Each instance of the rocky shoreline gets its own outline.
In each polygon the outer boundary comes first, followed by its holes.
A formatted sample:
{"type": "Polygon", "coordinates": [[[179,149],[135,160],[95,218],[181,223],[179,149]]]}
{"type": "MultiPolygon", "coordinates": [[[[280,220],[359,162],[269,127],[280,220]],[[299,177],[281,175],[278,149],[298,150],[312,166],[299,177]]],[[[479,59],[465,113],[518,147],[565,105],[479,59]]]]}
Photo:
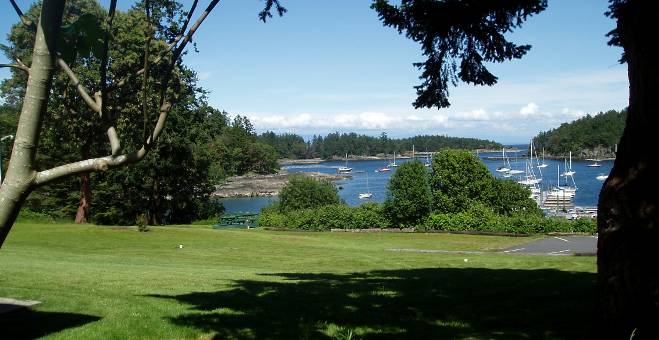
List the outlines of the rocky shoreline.
{"type": "Polygon", "coordinates": [[[213,196],[222,198],[243,197],[264,197],[277,196],[282,188],[288,183],[292,175],[301,175],[308,176],[313,178],[322,179],[333,181],[351,178],[351,176],[341,175],[335,175],[316,172],[300,173],[295,173],[281,172],[276,174],[260,175],[253,175],[237,176],[229,178],[226,183],[216,186],[213,196]]]}

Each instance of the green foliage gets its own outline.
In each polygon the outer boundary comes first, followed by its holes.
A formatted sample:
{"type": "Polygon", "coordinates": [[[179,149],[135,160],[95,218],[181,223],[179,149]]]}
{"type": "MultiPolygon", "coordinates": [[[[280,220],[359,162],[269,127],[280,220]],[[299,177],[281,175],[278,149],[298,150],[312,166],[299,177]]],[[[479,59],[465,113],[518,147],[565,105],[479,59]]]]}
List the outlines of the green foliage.
{"type": "Polygon", "coordinates": [[[146,214],[139,214],[136,219],[136,225],[138,229],[138,231],[142,232],[146,232],[149,231],[149,220],[146,214]]]}
{"type": "MultiPolygon", "coordinates": [[[[88,220],[101,224],[133,225],[138,214],[146,213],[152,224],[185,223],[218,215],[223,207],[209,197],[215,185],[228,176],[249,172],[270,173],[276,170],[276,152],[269,146],[257,142],[253,127],[247,118],[239,116],[230,122],[227,113],[209,107],[205,101],[205,91],[198,87],[195,73],[181,63],[172,75],[171,83],[177,95],[176,104],[169,114],[167,127],[145,159],[130,167],[114,169],[105,173],[83,174],[89,177],[91,196],[88,220]]],[[[53,81],[53,93],[59,94],[51,97],[41,136],[37,162],[41,170],[76,161],[110,154],[105,132],[108,126],[81,101],[67,76],[59,72],[53,81]]],[[[73,0],[66,3],[62,39],[62,55],[85,87],[91,90],[97,89],[100,78],[98,72],[100,60],[98,50],[106,11],[95,0],[73,0]]],[[[159,108],[161,83],[166,71],[162,64],[153,64],[149,73],[149,90],[144,98],[141,94],[141,82],[131,77],[124,87],[114,91],[107,99],[124,152],[129,153],[140,148],[158,113],[148,109],[145,118],[142,108],[159,108]]],[[[122,79],[143,67],[146,21],[143,7],[137,6],[126,11],[116,11],[108,73],[110,79],[122,79]]],[[[80,201],[82,180],[76,176],[36,189],[24,204],[31,210],[58,218],[74,218],[80,201]]],[[[160,54],[178,33],[168,28],[185,14],[177,1],[151,3],[155,38],[151,40],[152,55],[160,54]]],[[[15,109],[22,99],[26,84],[25,73],[12,70],[12,77],[2,81],[2,93],[6,103],[0,112],[0,127],[2,132],[15,130],[15,109]]],[[[20,23],[13,26],[8,39],[10,44],[2,50],[12,60],[18,58],[29,64],[35,34],[20,23]]],[[[40,2],[25,12],[29,18],[37,18],[40,2]]]]}
{"type": "Polygon", "coordinates": [[[423,225],[419,226],[419,230],[437,230],[457,232],[463,231],[482,232],[512,233],[527,234],[538,234],[556,232],[572,233],[571,232],[589,233],[593,234],[597,232],[597,226],[595,220],[587,218],[582,218],[574,220],[568,220],[564,218],[547,217],[539,215],[521,214],[510,216],[505,216],[493,213],[490,209],[480,204],[476,204],[468,210],[455,213],[433,213],[428,217],[423,225]]]}
{"type": "Polygon", "coordinates": [[[282,189],[279,196],[279,211],[285,212],[302,209],[319,207],[326,205],[338,204],[341,202],[337,190],[331,182],[324,180],[319,180],[303,175],[293,175],[290,180],[282,189]]]}
{"type": "Polygon", "coordinates": [[[417,161],[407,162],[399,166],[396,171],[389,180],[387,198],[384,204],[385,215],[393,226],[414,226],[425,218],[430,211],[431,203],[431,196],[430,187],[428,183],[428,174],[426,168],[418,159],[417,161]]]}
{"type": "Polygon", "coordinates": [[[532,215],[541,215],[542,213],[535,202],[530,197],[530,191],[520,184],[506,180],[497,179],[492,176],[480,159],[468,152],[453,150],[444,150],[434,156],[431,177],[431,184],[433,200],[433,210],[440,213],[457,213],[469,210],[473,206],[479,204],[485,206],[493,212],[498,214],[507,215],[522,213],[532,215]]]}
{"type": "Polygon", "coordinates": [[[400,34],[404,33],[410,39],[420,44],[426,61],[413,64],[423,72],[420,78],[424,81],[416,87],[417,98],[413,105],[417,108],[434,106],[438,108],[448,107],[448,83],[456,85],[459,80],[476,85],[494,85],[497,81],[497,77],[490,73],[485,63],[489,63],[521,58],[530,49],[530,45],[518,45],[506,39],[505,34],[520,26],[527,18],[544,10],[547,5],[547,0],[520,0],[498,1],[462,0],[454,1],[402,1],[399,6],[393,6],[386,0],[375,0],[371,7],[376,10],[384,25],[394,27],[400,34]]]}
{"type": "Polygon", "coordinates": [[[388,220],[384,218],[382,205],[374,203],[366,203],[357,207],[353,207],[343,204],[335,204],[319,206],[312,208],[281,212],[276,206],[267,208],[261,211],[259,222],[259,227],[286,228],[313,231],[328,231],[332,229],[358,229],[385,228],[389,226],[388,220]]]}
{"type": "Polygon", "coordinates": [[[619,111],[611,110],[604,113],[601,112],[594,116],[588,115],[569,123],[563,123],[557,128],[544,132],[539,133],[534,139],[534,144],[538,150],[544,148],[546,152],[552,155],[566,155],[571,151],[575,153],[575,156],[596,157],[614,157],[614,145],[618,143],[624,129],[626,123],[627,111],[626,109],[619,111]]]}
{"type": "Polygon", "coordinates": [[[481,160],[474,155],[468,152],[453,150],[442,150],[433,157],[432,172],[430,181],[432,190],[434,211],[443,212],[458,212],[466,210],[476,202],[486,202],[494,179],[481,160]]]}
{"type": "Polygon", "coordinates": [[[307,142],[300,136],[288,133],[279,135],[272,132],[267,132],[260,135],[258,140],[275,148],[279,158],[299,159],[304,158],[319,158],[330,159],[334,157],[342,157],[346,154],[374,156],[385,154],[391,155],[395,153],[399,154],[410,151],[414,145],[419,150],[429,151],[448,148],[461,149],[475,149],[480,148],[497,149],[503,147],[498,143],[482,139],[424,135],[400,139],[390,139],[384,132],[378,137],[369,136],[352,133],[331,133],[325,136],[314,136],[311,141],[307,142]]]}
{"type": "Polygon", "coordinates": [[[542,211],[538,206],[536,202],[529,198],[531,193],[528,188],[515,182],[510,180],[498,179],[494,178],[489,187],[489,191],[485,200],[486,204],[496,213],[504,215],[522,214],[537,215],[542,215],[542,211]]]}

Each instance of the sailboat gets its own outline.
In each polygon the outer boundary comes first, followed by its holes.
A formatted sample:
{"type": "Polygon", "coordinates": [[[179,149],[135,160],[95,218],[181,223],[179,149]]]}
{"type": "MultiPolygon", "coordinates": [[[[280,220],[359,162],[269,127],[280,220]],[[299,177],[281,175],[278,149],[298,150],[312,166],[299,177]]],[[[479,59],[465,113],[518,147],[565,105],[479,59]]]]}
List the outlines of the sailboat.
{"type": "Polygon", "coordinates": [[[364,193],[359,193],[358,197],[360,198],[358,199],[370,199],[372,196],[372,194],[369,189],[368,177],[368,173],[366,173],[366,192],[364,193]]]}
{"type": "Polygon", "coordinates": [[[600,160],[598,159],[588,159],[589,161],[593,161],[593,163],[587,165],[587,167],[601,167],[600,160]]]}
{"type": "Polygon", "coordinates": [[[397,167],[398,165],[396,163],[396,154],[394,151],[393,158],[393,162],[388,165],[388,167],[397,167]]]}
{"type": "Polygon", "coordinates": [[[502,173],[507,173],[510,171],[510,167],[508,166],[506,166],[506,159],[505,152],[505,148],[502,149],[502,154],[503,166],[499,167],[494,171],[502,173]]]}
{"type": "Polygon", "coordinates": [[[603,174],[596,176],[596,179],[600,181],[604,181],[605,180],[610,176],[603,174]]]}
{"type": "Polygon", "coordinates": [[[543,203],[545,207],[550,207],[555,206],[557,210],[560,207],[567,208],[572,206],[572,199],[575,197],[577,188],[572,177],[573,186],[561,186],[560,183],[560,165],[557,165],[557,186],[545,193],[543,203]]]}
{"type": "Polygon", "coordinates": [[[569,168],[568,166],[567,159],[565,162],[565,171],[563,172],[563,176],[567,177],[572,176],[577,172],[573,171],[571,165],[572,165],[571,158],[571,152],[570,150],[569,157],[569,168]]]}
{"type": "MultiPolygon", "coordinates": [[[[524,171],[515,169],[512,169],[512,166],[510,164],[510,159],[508,158],[507,157],[508,167],[510,170],[508,171],[508,175],[516,175],[524,173],[524,171]]],[[[515,157],[517,157],[516,155],[515,157]]]]}
{"type": "Polygon", "coordinates": [[[348,155],[346,152],[345,159],[345,165],[341,167],[340,166],[337,170],[338,173],[348,173],[352,172],[352,168],[348,167],[348,155]]]}
{"type": "Polygon", "coordinates": [[[548,166],[545,162],[545,151],[543,147],[542,156],[542,163],[537,165],[538,168],[544,168],[548,166]]]}

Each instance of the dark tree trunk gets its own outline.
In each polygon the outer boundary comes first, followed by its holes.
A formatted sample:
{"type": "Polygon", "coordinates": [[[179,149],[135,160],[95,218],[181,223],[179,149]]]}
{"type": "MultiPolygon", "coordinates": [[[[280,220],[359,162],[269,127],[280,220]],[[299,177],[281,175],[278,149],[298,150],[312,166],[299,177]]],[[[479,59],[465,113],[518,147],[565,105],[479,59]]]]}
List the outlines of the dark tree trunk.
{"type": "Polygon", "coordinates": [[[659,128],[657,116],[659,112],[659,54],[657,50],[657,36],[654,23],[656,14],[652,7],[654,2],[629,0],[617,15],[619,36],[626,55],[630,88],[628,116],[625,130],[619,144],[617,157],[613,169],[600,194],[598,213],[598,284],[601,314],[600,335],[607,338],[630,339],[632,334],[641,338],[659,339],[659,156],[657,152],[659,145],[659,128]]]}
{"type": "Polygon", "coordinates": [[[159,183],[159,176],[155,173],[153,180],[152,193],[150,213],[150,223],[153,225],[160,225],[162,222],[162,218],[161,197],[159,183]]]}
{"type": "Polygon", "coordinates": [[[84,173],[80,175],[81,183],[81,196],[78,209],[76,214],[75,223],[82,224],[87,223],[87,219],[91,205],[92,199],[90,181],[90,177],[89,173],[84,173]]]}
{"type": "MultiPolygon", "coordinates": [[[[81,173],[80,176],[80,182],[81,186],[80,195],[81,193],[78,209],[76,214],[75,223],[82,224],[87,223],[89,212],[91,208],[92,200],[90,177],[90,173],[81,173]]],[[[93,134],[89,132],[85,144],[83,144],[81,153],[82,159],[88,159],[92,153],[90,151],[93,140],[93,134]]]]}

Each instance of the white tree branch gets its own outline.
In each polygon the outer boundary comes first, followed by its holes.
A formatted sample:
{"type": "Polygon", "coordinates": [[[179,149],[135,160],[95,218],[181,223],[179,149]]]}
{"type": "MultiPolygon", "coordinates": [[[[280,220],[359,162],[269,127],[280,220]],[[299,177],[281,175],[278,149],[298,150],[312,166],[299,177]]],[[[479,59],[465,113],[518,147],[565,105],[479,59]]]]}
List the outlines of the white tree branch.
{"type": "Polygon", "coordinates": [[[88,93],[85,87],[81,84],[79,80],[75,74],[70,68],[66,62],[61,58],[57,58],[57,63],[60,68],[65,72],[70,79],[71,83],[76,89],[85,103],[94,111],[98,113],[101,112],[101,108],[98,104],[88,93]]]}
{"type": "Polygon", "coordinates": [[[27,72],[29,75],[29,67],[28,69],[25,65],[21,65],[17,63],[13,64],[0,64],[0,68],[13,68],[21,70],[27,72]]]}
{"type": "Polygon", "coordinates": [[[58,179],[67,176],[90,172],[101,172],[113,167],[117,167],[138,162],[144,158],[150,150],[161,133],[168,115],[172,107],[170,103],[166,102],[161,106],[158,120],[150,136],[141,148],[134,152],[117,156],[108,156],[89,159],[63,165],[38,172],[35,177],[33,183],[36,186],[41,186],[58,179]]]}

